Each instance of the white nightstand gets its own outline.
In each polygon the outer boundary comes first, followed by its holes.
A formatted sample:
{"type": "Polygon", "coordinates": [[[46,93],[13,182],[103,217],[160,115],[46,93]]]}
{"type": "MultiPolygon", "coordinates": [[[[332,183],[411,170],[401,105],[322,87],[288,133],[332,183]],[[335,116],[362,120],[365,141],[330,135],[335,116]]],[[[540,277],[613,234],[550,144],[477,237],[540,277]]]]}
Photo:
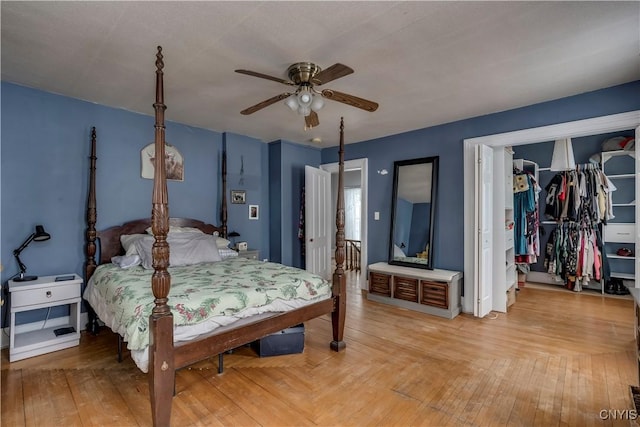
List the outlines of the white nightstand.
{"type": "MultiPolygon", "coordinates": [[[[80,334],[81,286],[83,281],[77,274],[54,276],[42,276],[35,280],[23,282],[9,281],[9,287],[11,306],[10,337],[10,345],[9,358],[11,362],[42,354],[79,345],[80,334]],[[37,322],[17,326],[25,332],[16,332],[16,313],[38,309],[54,307],[63,305],[70,305],[69,319],[67,324],[48,327],[44,324],[38,328],[37,322]],[[57,335],[55,331],[71,327],[75,329],[71,332],[57,335]],[[56,281],[56,277],[73,276],[72,280],[56,281]]],[[[47,319],[51,322],[58,319],[47,319]]]]}
{"type": "Polygon", "coordinates": [[[253,259],[258,260],[259,258],[259,250],[255,249],[250,249],[246,250],[242,250],[238,251],[238,255],[239,257],[243,257],[249,259],[253,259]]]}

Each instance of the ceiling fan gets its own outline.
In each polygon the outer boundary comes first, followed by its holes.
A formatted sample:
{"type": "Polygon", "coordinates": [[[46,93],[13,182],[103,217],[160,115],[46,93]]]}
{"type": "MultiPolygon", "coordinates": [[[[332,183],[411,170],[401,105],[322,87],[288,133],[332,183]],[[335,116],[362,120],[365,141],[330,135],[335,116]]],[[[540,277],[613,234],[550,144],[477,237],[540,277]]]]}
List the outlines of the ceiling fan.
{"type": "Polygon", "coordinates": [[[342,77],[352,74],[354,70],[343,64],[337,63],[323,70],[316,64],[308,62],[299,62],[287,67],[288,80],[248,70],[239,69],[234,72],[274,81],[291,86],[298,86],[295,91],[282,93],[243,110],[241,114],[248,115],[284,99],[287,106],[305,117],[306,128],[312,128],[319,125],[317,111],[321,109],[324,104],[323,98],[339,102],[371,112],[376,111],[378,104],[372,101],[330,89],[317,90],[314,86],[319,86],[342,77]]]}

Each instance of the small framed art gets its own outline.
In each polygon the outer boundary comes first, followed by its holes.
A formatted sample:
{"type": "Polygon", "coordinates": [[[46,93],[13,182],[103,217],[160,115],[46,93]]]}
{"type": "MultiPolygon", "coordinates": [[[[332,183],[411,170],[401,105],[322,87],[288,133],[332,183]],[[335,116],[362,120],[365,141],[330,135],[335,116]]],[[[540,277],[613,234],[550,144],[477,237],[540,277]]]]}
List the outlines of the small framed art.
{"type": "Polygon", "coordinates": [[[234,204],[245,204],[246,202],[246,191],[244,190],[231,190],[231,202],[234,204]]]}
{"type": "Polygon", "coordinates": [[[259,206],[257,205],[249,205],[249,219],[252,220],[258,220],[259,218],[259,206]]]}

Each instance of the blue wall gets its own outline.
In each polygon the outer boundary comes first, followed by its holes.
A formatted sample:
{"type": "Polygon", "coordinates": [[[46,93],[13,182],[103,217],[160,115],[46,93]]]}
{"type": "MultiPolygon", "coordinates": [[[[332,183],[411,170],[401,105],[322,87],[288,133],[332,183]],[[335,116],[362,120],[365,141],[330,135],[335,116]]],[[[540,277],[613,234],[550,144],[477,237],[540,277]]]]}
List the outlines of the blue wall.
{"type": "Polygon", "coordinates": [[[272,260],[303,269],[302,243],[298,237],[298,233],[301,203],[304,203],[301,197],[305,179],[305,165],[319,167],[321,160],[321,151],[314,147],[305,146],[281,140],[270,143],[269,149],[270,157],[270,181],[271,215],[274,223],[271,227],[272,260]]]}
{"type": "MultiPolygon", "coordinates": [[[[2,82],[1,209],[2,238],[0,248],[4,269],[1,276],[2,284],[18,272],[12,253],[33,230],[36,224],[43,224],[52,237],[49,241],[33,243],[20,255],[30,274],[51,275],[74,272],[83,275],[85,219],[90,148],[90,128],[95,125],[97,132],[97,199],[98,211],[97,228],[101,229],[136,218],[150,217],[152,181],[140,177],[141,159],[140,150],[154,140],[154,117],[103,106],[2,82]]],[[[242,214],[231,209],[229,224],[251,243],[257,245],[264,257],[268,257],[268,190],[265,185],[268,170],[266,145],[248,137],[227,135],[167,121],[166,139],[183,154],[185,171],[183,182],[168,181],[170,215],[196,218],[219,225],[221,190],[220,172],[223,137],[227,138],[231,179],[239,177],[239,155],[244,155],[248,202],[259,204],[262,208],[259,221],[248,221],[248,211],[242,214]]],[[[51,317],[66,313],[64,307],[51,312],[51,317]]],[[[171,118],[170,105],[165,116],[171,118]]]]}
{"type": "Polygon", "coordinates": [[[249,249],[260,249],[260,259],[269,258],[269,220],[270,216],[269,207],[268,187],[267,185],[269,173],[267,160],[268,156],[268,146],[259,140],[245,136],[225,132],[224,138],[227,156],[227,170],[228,232],[235,231],[241,234],[235,241],[247,241],[249,249]],[[245,204],[234,204],[230,202],[230,190],[246,190],[245,204]],[[249,205],[259,205],[258,220],[249,220],[249,205]]]}
{"type": "MultiPolygon", "coordinates": [[[[153,141],[153,117],[103,106],[2,82],[1,169],[1,258],[5,268],[0,277],[3,284],[18,271],[11,253],[41,222],[52,236],[52,240],[32,244],[21,256],[31,274],[50,275],[71,272],[82,273],[83,259],[90,127],[96,126],[98,134],[97,190],[98,229],[150,214],[152,181],[140,178],[140,149],[153,141]]],[[[168,122],[166,137],[184,156],[185,181],[168,183],[171,215],[197,218],[219,224],[221,152],[226,143],[229,160],[229,189],[246,189],[247,205],[230,205],[229,230],[239,231],[242,239],[261,251],[261,256],[301,267],[302,261],[297,233],[301,186],[304,181],[304,166],[338,162],[337,147],[321,150],[281,141],[267,145],[248,137],[211,131],[168,122]],[[260,220],[248,221],[248,204],[260,205],[260,220]],[[239,184],[240,158],[244,159],[244,188],[239,184]]],[[[434,263],[437,268],[463,270],[463,164],[462,141],[467,138],[588,118],[640,109],[640,80],[632,83],[517,109],[348,145],[345,151],[346,160],[368,158],[370,170],[393,169],[393,161],[432,156],[440,157],[438,204],[435,217],[434,263]]],[[[393,176],[369,174],[368,228],[369,262],[386,261],[388,253],[393,176]],[[373,220],[374,211],[380,211],[380,221],[373,220]]],[[[167,119],[171,118],[171,103],[168,99],[167,119]]],[[[349,122],[344,135],[349,140],[349,122]]]]}
{"type": "MultiPolygon", "coordinates": [[[[439,156],[439,188],[435,219],[433,256],[435,267],[460,271],[464,270],[463,249],[463,139],[542,126],[636,110],[640,110],[640,80],[631,83],[507,111],[440,125],[359,143],[348,144],[345,149],[345,160],[368,158],[370,170],[393,169],[393,161],[432,156],[439,156]]],[[[368,178],[369,193],[368,208],[368,263],[387,261],[388,251],[393,177],[389,175],[370,174],[368,178]],[[380,221],[374,221],[374,211],[380,211],[380,221]]],[[[322,151],[322,163],[338,162],[338,147],[331,147],[322,151]]],[[[345,126],[345,141],[349,141],[349,122],[345,126]]]]}
{"type": "Polygon", "coordinates": [[[394,234],[394,243],[404,251],[407,256],[411,253],[410,242],[410,228],[412,224],[413,206],[410,202],[405,199],[398,197],[396,202],[395,221],[396,225],[393,230],[394,234]]]}
{"type": "Polygon", "coordinates": [[[409,249],[407,253],[414,257],[416,253],[422,252],[426,249],[429,233],[430,204],[431,203],[417,203],[413,205],[412,221],[410,228],[409,249]]]}

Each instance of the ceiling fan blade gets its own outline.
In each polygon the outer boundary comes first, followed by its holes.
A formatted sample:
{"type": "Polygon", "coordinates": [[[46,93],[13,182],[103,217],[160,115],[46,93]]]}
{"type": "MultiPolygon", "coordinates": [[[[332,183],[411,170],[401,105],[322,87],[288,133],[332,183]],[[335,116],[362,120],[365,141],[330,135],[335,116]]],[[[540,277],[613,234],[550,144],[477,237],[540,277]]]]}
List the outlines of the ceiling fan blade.
{"type": "Polygon", "coordinates": [[[248,115],[253,113],[277,102],[285,99],[292,95],[291,93],[284,93],[275,96],[259,103],[246,109],[241,111],[241,114],[248,115]]]}
{"type": "Polygon", "coordinates": [[[305,123],[307,128],[313,128],[319,125],[319,119],[317,114],[315,111],[311,111],[310,115],[305,116],[305,123]]]}
{"type": "Polygon", "coordinates": [[[367,111],[372,112],[376,111],[378,107],[378,103],[351,95],[333,90],[326,89],[321,92],[322,96],[328,99],[347,104],[367,111]]]}
{"type": "Polygon", "coordinates": [[[261,78],[270,80],[288,85],[295,85],[295,83],[289,80],[285,80],[280,78],[264,74],[248,70],[238,69],[239,70],[235,70],[235,72],[261,78]]]}
{"type": "Polygon", "coordinates": [[[336,63],[328,68],[323,70],[316,75],[312,79],[313,83],[317,85],[321,85],[339,78],[352,74],[354,70],[344,64],[336,63]]]}

